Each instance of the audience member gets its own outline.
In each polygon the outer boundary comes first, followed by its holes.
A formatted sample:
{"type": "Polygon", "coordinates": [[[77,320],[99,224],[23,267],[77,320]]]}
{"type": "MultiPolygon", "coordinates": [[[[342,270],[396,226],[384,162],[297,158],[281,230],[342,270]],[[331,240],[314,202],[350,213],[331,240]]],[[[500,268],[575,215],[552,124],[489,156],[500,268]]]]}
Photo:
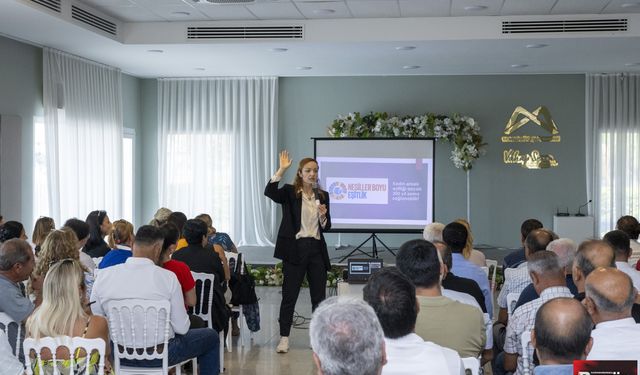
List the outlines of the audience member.
{"type": "Polygon", "coordinates": [[[397,375],[406,374],[463,375],[464,369],[460,357],[455,351],[424,340],[414,333],[418,311],[415,288],[409,279],[394,267],[383,269],[372,275],[364,289],[363,294],[364,300],[372,306],[384,331],[387,362],[382,371],[382,375],[397,375]]]}
{"type": "Polygon", "coordinates": [[[76,218],[72,218],[65,221],[64,227],[70,228],[75,234],[77,238],[77,247],[79,254],[79,259],[82,264],[89,272],[93,273],[97,266],[91,257],[86,252],[82,251],[89,238],[89,225],[85,222],[76,218]]]}
{"type": "Polygon", "coordinates": [[[484,320],[481,310],[443,296],[441,292],[440,279],[444,269],[438,257],[438,253],[434,245],[427,241],[421,239],[408,241],[401,246],[396,258],[396,264],[399,270],[411,280],[416,287],[416,293],[419,305],[419,311],[415,331],[419,336],[426,340],[456,350],[461,357],[476,357],[482,353],[487,357],[492,356],[490,351],[485,352],[486,337],[484,320]]]}
{"type": "Polygon", "coordinates": [[[213,246],[217,245],[221,246],[223,250],[228,252],[239,253],[235,245],[228,234],[221,232],[217,232],[215,227],[212,226],[212,220],[209,214],[201,214],[194,218],[201,220],[206,224],[208,228],[208,232],[207,237],[208,244],[213,246]]]}
{"type": "MultiPolygon", "coordinates": [[[[17,322],[24,322],[34,309],[34,305],[26,295],[22,282],[29,279],[35,265],[34,254],[29,244],[24,240],[15,238],[6,241],[0,245],[0,312],[6,313],[11,319],[17,322]]],[[[16,342],[17,330],[10,330],[7,334],[12,344],[16,342]]]]}
{"type": "Polygon", "coordinates": [[[309,329],[310,341],[313,353],[313,359],[318,371],[318,375],[379,375],[386,361],[383,331],[373,309],[364,300],[335,297],[330,297],[322,302],[316,309],[313,314],[309,329]]]}
{"type": "Polygon", "coordinates": [[[615,257],[613,248],[607,242],[599,240],[588,240],[581,243],[577,250],[572,269],[573,279],[579,293],[574,297],[581,302],[585,297],[585,284],[587,276],[595,269],[601,267],[615,267],[615,257]]]}
{"type": "Polygon", "coordinates": [[[630,240],[628,235],[624,232],[620,230],[614,230],[605,234],[603,240],[610,244],[614,251],[616,268],[628,275],[631,279],[636,290],[640,290],[640,272],[630,265],[629,264],[629,258],[632,252],[630,245],[630,240]]]}
{"type": "Polygon", "coordinates": [[[123,263],[132,255],[132,246],[135,238],[133,225],[129,222],[125,220],[118,220],[113,223],[113,230],[109,237],[109,245],[112,249],[104,256],[99,265],[99,269],[103,269],[115,265],[123,263]]]}
{"type": "Polygon", "coordinates": [[[20,222],[16,221],[5,221],[0,228],[0,244],[11,239],[17,238],[18,239],[26,240],[29,238],[26,234],[23,226],[20,222]]]}
{"type": "Polygon", "coordinates": [[[228,264],[225,270],[223,261],[217,252],[205,249],[207,229],[205,223],[200,220],[192,219],[186,222],[183,229],[182,234],[188,245],[179,251],[174,252],[172,258],[185,263],[194,272],[198,272],[214,274],[218,283],[228,279],[228,264]]]}
{"type": "Polygon", "coordinates": [[[527,237],[532,230],[539,229],[543,228],[543,224],[539,220],[535,219],[527,219],[521,224],[520,231],[520,240],[522,244],[521,248],[510,253],[504,257],[503,262],[503,270],[506,270],[508,268],[516,268],[522,263],[526,262],[524,244],[527,237]]]}
{"type": "Polygon", "coordinates": [[[531,342],[541,363],[534,370],[534,375],[573,375],[573,361],[585,359],[591,348],[593,341],[590,336],[592,331],[592,321],[586,309],[579,302],[572,298],[559,297],[546,302],[537,310],[534,328],[531,332],[531,342]]]}
{"type": "MultiPolygon", "coordinates": [[[[540,297],[523,305],[512,313],[507,326],[504,347],[504,369],[508,371],[516,370],[515,374],[522,375],[524,370],[522,361],[523,349],[521,343],[521,336],[533,328],[537,311],[542,304],[552,299],[562,297],[573,298],[573,295],[567,287],[564,271],[559,262],[558,256],[550,251],[544,250],[528,255],[527,268],[536,291],[540,297]]],[[[533,358],[533,350],[528,347],[528,358],[533,358]]]]}
{"type": "Polygon", "coordinates": [[[85,221],[89,225],[90,231],[90,235],[89,239],[82,250],[93,258],[104,257],[110,249],[108,245],[103,239],[110,234],[112,230],[112,225],[106,211],[102,210],[90,212],[85,221]]]}
{"type": "Polygon", "coordinates": [[[473,248],[473,235],[471,231],[470,223],[465,219],[459,218],[454,221],[463,225],[464,225],[467,231],[467,240],[462,252],[463,257],[468,260],[472,263],[482,267],[486,266],[486,259],[485,254],[473,248]]]}
{"type": "MultiPolygon", "coordinates": [[[[51,265],[44,279],[42,304],[37,308],[29,318],[26,325],[28,336],[37,339],[44,337],[57,337],[61,336],[80,337],[89,339],[100,338],[106,343],[106,370],[110,371],[109,357],[110,353],[108,325],[105,317],[88,315],[85,310],[88,306],[82,266],[78,260],[68,259],[63,259],[51,265]]],[[[42,364],[37,359],[31,362],[34,373],[38,373],[38,367],[42,365],[45,373],[52,373],[55,366],[64,373],[68,372],[92,374],[98,373],[99,361],[99,356],[97,352],[88,355],[84,352],[84,357],[77,358],[72,369],[70,359],[63,359],[69,355],[68,351],[59,350],[56,354],[56,361],[51,359],[51,353],[42,352],[42,364]]]]}
{"type": "MultiPolygon", "coordinates": [[[[124,263],[102,270],[93,290],[91,301],[96,302],[91,306],[94,314],[105,316],[110,302],[115,300],[132,299],[170,301],[171,307],[169,335],[170,336],[168,352],[169,365],[180,363],[190,358],[197,357],[201,375],[219,374],[219,342],[217,333],[209,328],[189,329],[189,319],[184,306],[184,300],[179,283],[175,274],[156,265],[164,240],[162,229],[147,225],[138,228],[133,248],[133,256],[127,259],[124,263]]],[[[151,361],[135,361],[131,362],[123,360],[123,364],[129,363],[137,366],[158,367],[158,363],[151,361]]],[[[149,334],[143,347],[152,347],[162,342],[160,337],[157,341],[149,334]]],[[[143,321],[136,323],[142,325],[143,321]]]]}
{"type": "Polygon", "coordinates": [[[55,223],[53,219],[49,217],[40,217],[35,223],[32,235],[33,245],[34,251],[37,258],[40,251],[42,245],[46,237],[49,233],[55,229],[55,223]]]}
{"type": "Polygon", "coordinates": [[[434,222],[427,224],[423,230],[423,238],[428,241],[436,245],[436,242],[443,243],[442,233],[445,226],[444,224],[437,222],[434,222]]]}
{"type": "Polygon", "coordinates": [[[640,265],[636,263],[640,262],[640,243],[638,242],[638,238],[640,234],[640,224],[636,218],[632,216],[627,215],[619,218],[616,224],[616,229],[620,230],[624,232],[629,236],[630,240],[630,245],[632,252],[629,261],[630,265],[635,266],[638,270],[640,265]]]}
{"type": "MultiPolygon", "coordinates": [[[[576,285],[573,281],[572,272],[572,268],[573,262],[577,248],[577,246],[573,240],[566,238],[559,238],[561,239],[554,240],[547,245],[547,250],[554,252],[558,257],[559,262],[565,273],[566,284],[574,296],[578,293],[576,285]]],[[[523,290],[514,308],[514,310],[522,305],[539,297],[532,283],[523,290]]]]}
{"type": "Polygon", "coordinates": [[[168,221],[169,215],[171,215],[172,211],[167,208],[163,207],[162,207],[158,209],[154,215],[153,219],[149,222],[149,225],[153,225],[154,226],[159,227],[167,223],[168,221]]]}
{"type": "Polygon", "coordinates": [[[483,313],[487,313],[483,292],[474,280],[457,276],[450,271],[452,267],[452,254],[450,250],[446,245],[439,247],[435,244],[445,267],[444,272],[444,276],[441,283],[444,290],[448,290],[460,292],[472,296],[480,307],[483,313]]]}
{"type": "Polygon", "coordinates": [[[467,245],[468,232],[465,226],[457,222],[454,222],[447,225],[443,230],[443,239],[447,246],[452,251],[452,268],[450,269],[455,275],[471,279],[476,282],[481,289],[483,294],[487,312],[489,316],[493,316],[493,296],[486,273],[480,267],[466,259],[462,253],[467,245]]]}
{"type": "Polygon", "coordinates": [[[179,250],[183,248],[189,246],[186,240],[183,236],[183,230],[185,225],[187,221],[187,218],[185,214],[181,212],[172,212],[168,217],[167,222],[174,225],[180,232],[181,236],[178,242],[177,249],[175,250],[179,250]]]}
{"type": "Polygon", "coordinates": [[[586,359],[593,360],[640,360],[640,325],[635,322],[631,315],[632,306],[637,295],[636,291],[629,276],[617,269],[608,267],[601,267],[587,275],[585,287],[586,295],[583,302],[595,325],[591,335],[593,339],[593,346],[586,359]]]}

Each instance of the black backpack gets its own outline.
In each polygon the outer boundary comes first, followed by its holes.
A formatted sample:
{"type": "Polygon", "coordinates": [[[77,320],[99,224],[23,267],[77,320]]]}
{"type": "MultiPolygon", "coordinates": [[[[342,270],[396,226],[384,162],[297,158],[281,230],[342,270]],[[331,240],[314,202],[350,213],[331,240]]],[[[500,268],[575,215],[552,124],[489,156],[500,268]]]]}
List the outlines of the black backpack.
{"type": "Polygon", "coordinates": [[[242,254],[238,254],[237,261],[236,263],[232,257],[229,263],[231,271],[229,285],[232,293],[231,304],[235,306],[253,304],[258,301],[255,291],[255,281],[251,275],[247,270],[246,266],[242,260],[242,254]]]}

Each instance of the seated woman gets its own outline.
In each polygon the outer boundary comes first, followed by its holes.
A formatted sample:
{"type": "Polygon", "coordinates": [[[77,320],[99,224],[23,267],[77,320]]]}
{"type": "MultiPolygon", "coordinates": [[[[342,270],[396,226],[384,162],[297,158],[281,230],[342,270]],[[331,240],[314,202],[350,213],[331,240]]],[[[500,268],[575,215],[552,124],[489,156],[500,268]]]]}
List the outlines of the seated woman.
{"type": "Polygon", "coordinates": [[[41,217],[35,222],[34,229],[32,235],[34,252],[36,257],[38,257],[42,245],[48,234],[55,229],[55,223],[53,219],[49,217],[41,217]]]}
{"type": "Polygon", "coordinates": [[[133,224],[125,220],[118,220],[113,223],[113,229],[108,239],[110,248],[112,248],[103,258],[97,268],[102,269],[115,265],[124,263],[126,259],[132,256],[132,248],[135,237],[133,224]]]}
{"type": "Polygon", "coordinates": [[[225,252],[239,253],[235,245],[227,233],[219,232],[212,226],[212,218],[207,214],[200,214],[194,218],[204,221],[208,228],[207,241],[209,245],[220,245],[225,252]]]}
{"type": "Polygon", "coordinates": [[[26,240],[29,238],[26,234],[23,226],[20,222],[16,221],[5,221],[0,227],[0,244],[10,239],[17,238],[26,240]]]}
{"type": "Polygon", "coordinates": [[[468,232],[467,241],[465,246],[462,252],[463,256],[471,262],[481,267],[486,266],[486,259],[485,254],[473,248],[473,240],[474,240],[469,223],[466,219],[460,218],[454,221],[465,226],[468,232]]]}
{"type": "MultiPolygon", "coordinates": [[[[63,259],[53,264],[48,271],[44,279],[42,304],[35,310],[26,322],[27,336],[34,338],[67,336],[72,337],[81,337],[90,339],[99,338],[105,341],[106,349],[105,372],[110,372],[110,366],[108,360],[110,351],[108,325],[105,317],[88,315],[85,311],[87,305],[86,290],[84,282],[83,267],[77,259],[63,259]]],[[[51,353],[44,351],[41,355],[45,374],[53,374],[55,366],[63,374],[94,374],[98,372],[99,357],[96,352],[88,354],[83,350],[79,350],[75,355],[76,359],[75,368],[71,369],[68,350],[61,348],[56,353],[56,358],[60,358],[53,362],[51,353]]],[[[39,362],[35,359],[32,363],[32,369],[35,374],[44,375],[39,373],[39,362]]]]}
{"type": "Polygon", "coordinates": [[[90,233],[89,225],[85,222],[76,218],[72,218],[65,221],[64,227],[71,229],[75,234],[78,241],[76,246],[78,250],[80,261],[92,274],[97,266],[93,260],[89,255],[82,251],[89,238],[89,231],[90,233]]]}
{"type": "Polygon", "coordinates": [[[87,217],[85,221],[89,226],[90,230],[90,235],[89,239],[82,250],[93,258],[104,257],[106,253],[110,250],[108,244],[104,241],[104,237],[110,235],[112,230],[112,225],[106,211],[102,210],[97,211],[92,211],[87,217]]]}

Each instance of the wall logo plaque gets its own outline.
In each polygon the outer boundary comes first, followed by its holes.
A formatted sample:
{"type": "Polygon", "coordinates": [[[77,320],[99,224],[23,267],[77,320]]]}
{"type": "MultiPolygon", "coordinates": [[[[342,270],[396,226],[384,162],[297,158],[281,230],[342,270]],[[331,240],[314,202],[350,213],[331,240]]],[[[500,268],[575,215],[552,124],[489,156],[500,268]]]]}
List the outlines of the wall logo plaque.
{"type": "MultiPolygon", "coordinates": [[[[513,112],[506,126],[501,139],[502,143],[559,143],[561,140],[557,126],[553,120],[550,112],[545,106],[540,106],[531,112],[521,106],[517,106],[513,112]],[[527,135],[513,134],[523,132],[519,130],[528,124],[528,129],[532,129],[543,133],[540,135],[527,135]]],[[[542,154],[539,150],[534,149],[529,152],[516,149],[510,148],[503,151],[503,162],[506,164],[515,164],[528,169],[541,169],[557,167],[558,163],[554,156],[550,154],[542,154]]]]}

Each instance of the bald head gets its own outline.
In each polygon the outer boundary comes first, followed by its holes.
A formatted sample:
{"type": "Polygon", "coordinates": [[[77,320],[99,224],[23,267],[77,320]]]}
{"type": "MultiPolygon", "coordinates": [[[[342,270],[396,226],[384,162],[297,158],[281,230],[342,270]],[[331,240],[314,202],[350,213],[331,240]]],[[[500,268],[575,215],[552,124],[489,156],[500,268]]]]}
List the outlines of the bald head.
{"type": "Polygon", "coordinates": [[[525,252],[527,259],[532,254],[538,251],[546,250],[548,244],[554,240],[554,236],[552,232],[543,228],[532,230],[526,238],[524,244],[525,252]]]}
{"type": "Polygon", "coordinates": [[[584,277],[586,277],[595,269],[599,267],[615,267],[615,257],[613,248],[607,242],[599,240],[587,240],[589,241],[582,242],[578,248],[574,262],[575,267],[580,270],[584,277]]]}
{"type": "Polygon", "coordinates": [[[586,349],[589,343],[592,327],[592,321],[587,311],[581,303],[572,298],[555,298],[543,304],[539,309],[536,315],[533,337],[535,347],[542,365],[552,363],[571,363],[575,359],[584,359],[586,355],[586,349]]]}
{"type": "Polygon", "coordinates": [[[617,319],[631,316],[631,309],[636,296],[636,291],[629,276],[617,269],[612,267],[600,267],[589,274],[586,279],[585,290],[586,299],[589,299],[587,306],[595,322],[617,319]],[[595,307],[595,311],[599,316],[599,321],[594,317],[589,305],[592,303],[595,307]]]}

